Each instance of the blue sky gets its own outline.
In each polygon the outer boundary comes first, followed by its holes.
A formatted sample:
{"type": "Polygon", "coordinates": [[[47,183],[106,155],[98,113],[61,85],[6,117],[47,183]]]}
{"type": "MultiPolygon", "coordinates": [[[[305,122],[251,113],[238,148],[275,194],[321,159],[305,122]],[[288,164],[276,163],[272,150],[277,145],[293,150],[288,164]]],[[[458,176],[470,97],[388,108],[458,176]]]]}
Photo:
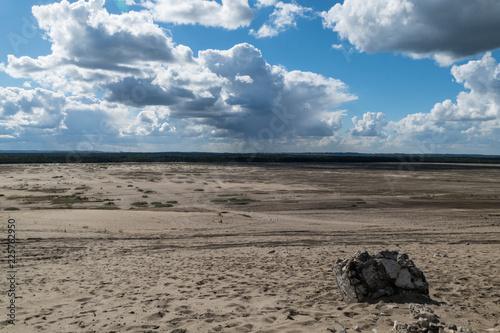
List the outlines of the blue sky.
{"type": "Polygon", "coordinates": [[[210,0],[86,0],[72,1],[33,0],[3,3],[0,20],[0,149],[100,150],[111,151],[328,152],[480,153],[500,155],[500,33],[500,3],[495,0],[476,2],[465,0],[348,0],[341,1],[210,0]]]}

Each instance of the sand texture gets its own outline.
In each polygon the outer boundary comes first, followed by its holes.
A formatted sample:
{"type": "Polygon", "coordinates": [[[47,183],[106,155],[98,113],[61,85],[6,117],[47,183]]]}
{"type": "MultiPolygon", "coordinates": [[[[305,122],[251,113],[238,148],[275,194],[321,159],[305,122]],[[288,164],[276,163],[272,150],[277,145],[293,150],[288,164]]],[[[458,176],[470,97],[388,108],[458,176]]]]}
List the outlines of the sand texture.
{"type": "Polygon", "coordinates": [[[0,315],[0,332],[7,332],[342,332],[389,332],[395,321],[410,322],[409,300],[405,298],[347,305],[341,298],[331,269],[337,259],[349,257],[357,251],[395,250],[407,254],[424,273],[429,283],[431,300],[427,304],[444,322],[484,332],[500,332],[500,168],[492,166],[367,164],[362,165],[236,165],[166,163],[162,164],[88,164],[0,165],[0,226],[2,237],[0,315]],[[7,227],[9,218],[16,220],[16,326],[8,325],[7,227]]]}

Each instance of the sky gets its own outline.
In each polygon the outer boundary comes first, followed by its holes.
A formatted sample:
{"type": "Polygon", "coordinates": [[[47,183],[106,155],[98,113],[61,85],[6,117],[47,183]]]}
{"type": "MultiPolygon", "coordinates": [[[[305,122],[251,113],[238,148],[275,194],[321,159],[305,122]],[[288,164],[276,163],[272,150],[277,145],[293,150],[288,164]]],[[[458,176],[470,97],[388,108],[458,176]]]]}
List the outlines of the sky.
{"type": "Polygon", "coordinates": [[[282,0],[25,0],[2,2],[0,13],[0,150],[128,151],[145,152],[182,151],[255,153],[260,152],[340,152],[438,154],[500,154],[500,2],[496,0],[282,0]]]}

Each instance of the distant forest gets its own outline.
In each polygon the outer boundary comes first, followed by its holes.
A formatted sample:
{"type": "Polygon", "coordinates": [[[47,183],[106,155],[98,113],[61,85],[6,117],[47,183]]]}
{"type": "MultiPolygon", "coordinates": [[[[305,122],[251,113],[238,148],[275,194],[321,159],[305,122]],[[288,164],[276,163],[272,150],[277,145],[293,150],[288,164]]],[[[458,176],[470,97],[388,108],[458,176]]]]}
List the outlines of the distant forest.
{"type": "Polygon", "coordinates": [[[135,153],[81,152],[0,152],[0,164],[39,163],[135,163],[178,162],[203,163],[379,163],[383,162],[390,163],[468,163],[491,164],[500,164],[500,156],[472,155],[420,155],[398,154],[368,154],[346,153],[268,153],[249,154],[227,153],[172,152],[158,153],[135,153]]]}

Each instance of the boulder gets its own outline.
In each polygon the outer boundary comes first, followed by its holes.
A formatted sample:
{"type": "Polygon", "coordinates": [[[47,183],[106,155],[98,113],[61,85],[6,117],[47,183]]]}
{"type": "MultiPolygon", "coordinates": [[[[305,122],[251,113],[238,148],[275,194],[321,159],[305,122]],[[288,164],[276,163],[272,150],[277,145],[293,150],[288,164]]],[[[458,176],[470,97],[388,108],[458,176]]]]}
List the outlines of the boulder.
{"type": "Polygon", "coordinates": [[[348,259],[339,259],[334,266],[333,269],[339,289],[345,302],[350,303],[369,301],[374,300],[381,297],[392,296],[400,294],[417,294],[429,297],[429,286],[422,271],[416,267],[412,260],[405,254],[400,254],[396,251],[383,251],[372,256],[367,251],[358,252],[352,257],[348,259]]]}

